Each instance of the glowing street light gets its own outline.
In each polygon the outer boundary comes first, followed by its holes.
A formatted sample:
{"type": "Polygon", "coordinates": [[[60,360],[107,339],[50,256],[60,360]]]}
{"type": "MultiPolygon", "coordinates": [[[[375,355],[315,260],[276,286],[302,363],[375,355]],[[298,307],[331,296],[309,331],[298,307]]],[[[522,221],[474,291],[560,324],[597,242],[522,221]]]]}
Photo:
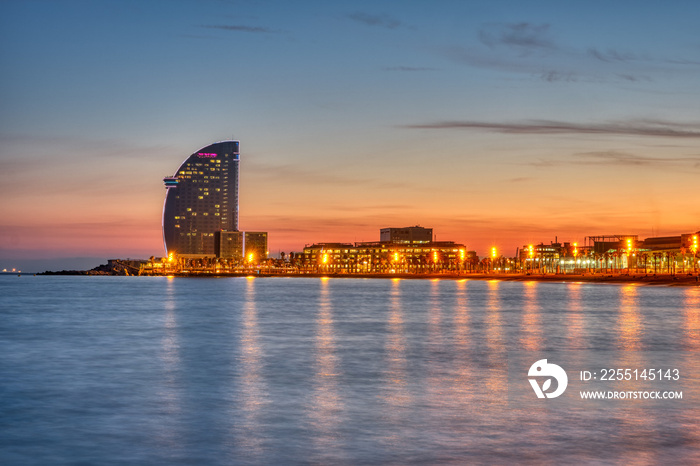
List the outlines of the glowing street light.
{"type": "Polygon", "coordinates": [[[697,234],[692,236],[692,240],[690,249],[693,255],[693,267],[694,271],[696,271],[698,262],[695,257],[698,251],[698,236],[697,234]]]}
{"type": "Polygon", "coordinates": [[[627,247],[627,260],[628,268],[627,266],[628,273],[629,275],[630,267],[630,258],[632,254],[633,248],[633,242],[631,238],[626,239],[627,247]]]}

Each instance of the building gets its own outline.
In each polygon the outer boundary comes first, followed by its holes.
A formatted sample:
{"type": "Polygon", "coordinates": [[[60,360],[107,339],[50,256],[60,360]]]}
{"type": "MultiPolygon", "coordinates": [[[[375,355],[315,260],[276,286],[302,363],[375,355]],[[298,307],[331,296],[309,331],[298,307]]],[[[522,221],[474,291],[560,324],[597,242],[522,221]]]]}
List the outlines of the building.
{"type": "Polygon", "coordinates": [[[395,228],[384,228],[380,230],[380,242],[405,243],[427,243],[433,241],[433,232],[432,228],[425,228],[418,226],[411,226],[413,227],[395,228]]]}
{"type": "Polygon", "coordinates": [[[246,231],[244,234],[243,248],[245,256],[245,260],[250,263],[258,263],[268,258],[267,232],[250,232],[246,231]]]}
{"type": "Polygon", "coordinates": [[[166,254],[175,254],[181,257],[216,256],[215,233],[219,231],[238,231],[238,190],[240,154],[239,149],[239,141],[228,140],[212,144],[197,151],[188,157],[177,170],[174,176],[163,178],[167,190],[163,212],[163,234],[166,254]]]}
{"type": "Polygon", "coordinates": [[[245,258],[246,262],[259,262],[266,259],[268,255],[267,244],[267,232],[220,231],[214,233],[216,258],[227,259],[232,259],[236,261],[241,261],[245,258]]]}
{"type": "Polygon", "coordinates": [[[470,270],[479,262],[475,251],[467,251],[465,246],[451,241],[432,242],[432,229],[417,227],[380,229],[380,242],[332,243],[319,243],[304,247],[303,252],[295,255],[295,266],[308,271],[328,273],[421,273],[470,270]]]}
{"type": "Polygon", "coordinates": [[[244,233],[240,231],[219,231],[215,233],[215,245],[216,257],[226,259],[242,260],[244,253],[244,233]]]}

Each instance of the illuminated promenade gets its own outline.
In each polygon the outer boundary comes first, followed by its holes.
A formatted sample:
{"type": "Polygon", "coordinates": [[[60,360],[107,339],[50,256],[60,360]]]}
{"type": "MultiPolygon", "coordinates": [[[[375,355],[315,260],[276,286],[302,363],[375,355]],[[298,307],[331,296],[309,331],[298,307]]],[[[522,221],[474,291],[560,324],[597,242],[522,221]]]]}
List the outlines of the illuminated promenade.
{"type": "Polygon", "coordinates": [[[489,272],[452,271],[448,270],[419,273],[385,272],[328,273],[321,270],[301,270],[290,266],[258,265],[231,267],[202,266],[182,268],[176,265],[165,263],[150,263],[141,268],[139,275],[152,276],[193,277],[234,277],[238,276],[255,277],[324,277],[365,279],[372,278],[395,279],[426,279],[471,280],[528,281],[554,282],[597,283],[631,283],[651,285],[700,286],[700,273],[695,272],[675,273],[628,273],[624,271],[617,271],[613,273],[598,273],[594,272],[578,273],[533,273],[524,271],[516,272],[493,271],[489,272]]]}
{"type": "Polygon", "coordinates": [[[474,251],[467,251],[465,246],[454,242],[412,241],[403,242],[321,243],[305,247],[302,253],[283,254],[277,259],[262,256],[259,261],[254,254],[236,258],[202,258],[180,257],[173,253],[166,258],[152,258],[141,267],[138,275],[209,276],[325,276],[367,278],[461,278],[518,280],[617,282],[680,284],[697,284],[700,267],[698,244],[698,232],[671,237],[649,238],[643,240],[631,235],[587,237],[587,244],[553,242],[549,244],[527,245],[517,249],[514,257],[505,257],[493,246],[490,256],[480,259],[474,251]]]}

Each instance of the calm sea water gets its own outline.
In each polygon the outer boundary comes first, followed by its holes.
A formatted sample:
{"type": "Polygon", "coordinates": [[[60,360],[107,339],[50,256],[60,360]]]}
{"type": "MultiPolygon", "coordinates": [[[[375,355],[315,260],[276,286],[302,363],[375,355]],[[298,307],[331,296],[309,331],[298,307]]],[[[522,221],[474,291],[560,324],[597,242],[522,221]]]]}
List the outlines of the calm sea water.
{"type": "MultiPolygon", "coordinates": [[[[90,464],[417,464],[606,463],[619,464],[700,464],[700,363],[700,289],[587,284],[483,281],[263,278],[63,277],[1,276],[0,281],[0,463],[5,465],[90,464]],[[659,365],[681,368],[682,380],[664,383],[663,388],[683,390],[683,399],[663,402],[635,400],[584,401],[577,398],[578,370],[600,363],[632,368],[659,365]],[[570,386],[560,400],[538,400],[532,391],[519,394],[516,380],[529,384],[517,361],[531,362],[547,356],[569,363],[570,386]]],[[[620,382],[620,389],[649,389],[648,381],[620,382]]]]}

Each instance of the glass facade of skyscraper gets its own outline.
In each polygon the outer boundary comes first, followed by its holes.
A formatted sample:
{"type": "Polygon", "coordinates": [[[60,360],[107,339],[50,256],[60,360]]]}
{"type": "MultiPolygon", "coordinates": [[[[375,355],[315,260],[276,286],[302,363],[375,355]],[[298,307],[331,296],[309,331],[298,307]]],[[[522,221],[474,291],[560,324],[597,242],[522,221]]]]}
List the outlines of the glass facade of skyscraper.
{"type": "Polygon", "coordinates": [[[216,256],[215,233],[221,231],[238,231],[238,189],[240,156],[239,141],[229,140],[215,143],[203,148],[189,156],[181,165],[173,177],[166,177],[164,181],[167,191],[163,212],[163,234],[166,253],[181,256],[216,256]]]}

